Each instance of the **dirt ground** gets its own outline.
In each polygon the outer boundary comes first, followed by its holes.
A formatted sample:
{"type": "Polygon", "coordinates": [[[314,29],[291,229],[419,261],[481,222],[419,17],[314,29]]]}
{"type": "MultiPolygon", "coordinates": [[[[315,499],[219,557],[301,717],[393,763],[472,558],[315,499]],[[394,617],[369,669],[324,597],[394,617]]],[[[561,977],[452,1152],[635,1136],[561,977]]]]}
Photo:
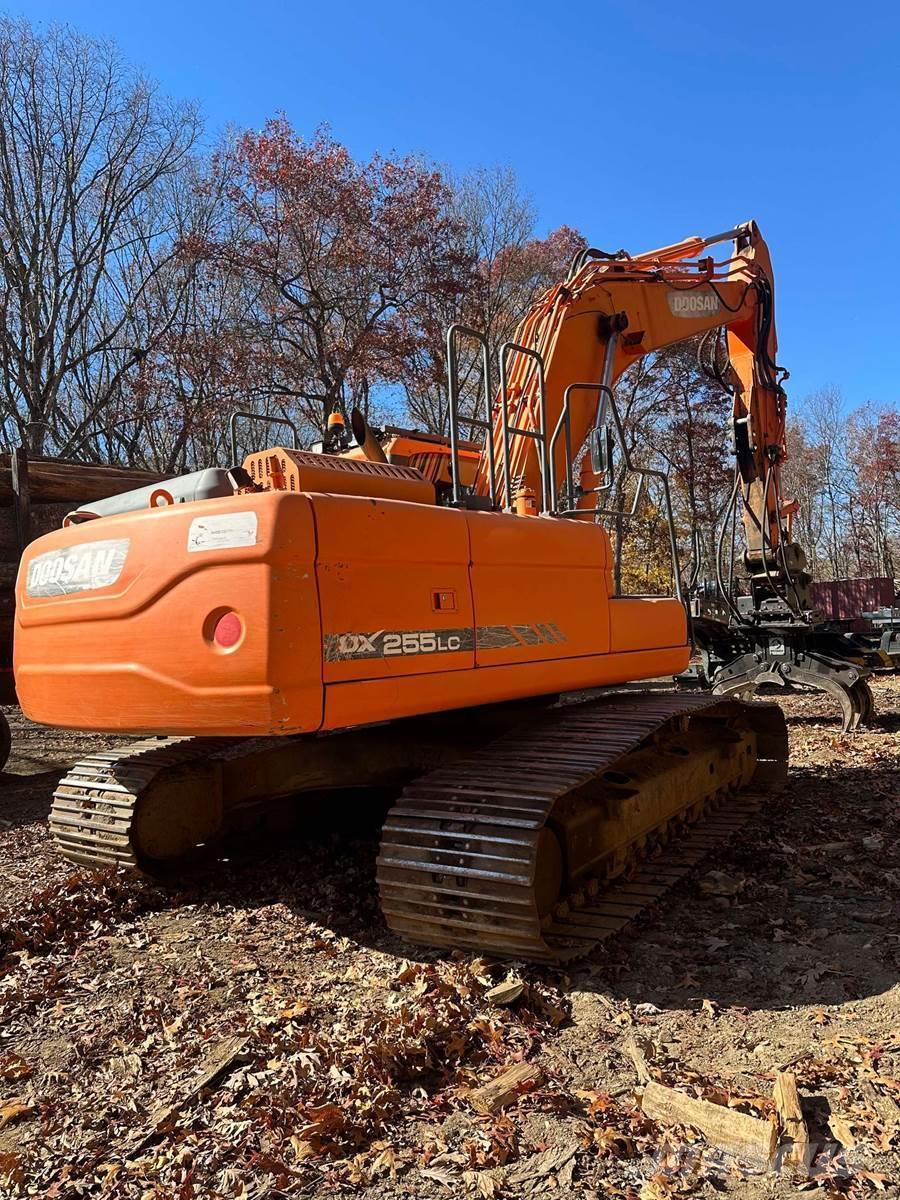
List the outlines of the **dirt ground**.
{"type": "Polygon", "coordinates": [[[792,751],[791,783],[737,837],[628,930],[569,973],[419,951],[390,935],[379,917],[373,881],[381,809],[350,803],[271,850],[247,845],[173,890],[121,878],[76,873],[55,857],[44,828],[52,789],[61,767],[103,740],[39,730],[14,713],[14,750],[0,793],[0,1197],[315,1197],[343,1191],[361,1197],[570,1195],[648,1200],[684,1196],[900,1195],[900,929],[896,920],[900,895],[900,678],[877,682],[878,724],[857,736],[843,736],[824,701],[786,696],[792,751]],[[816,1154],[809,1171],[764,1170],[728,1157],[688,1130],[662,1127],[644,1116],[630,1042],[642,1049],[655,1079],[766,1119],[776,1068],[794,1071],[816,1154]],[[538,1084],[497,1116],[480,1115],[472,1105],[472,1089],[523,1059],[541,1069],[538,1084]],[[485,993],[509,975],[526,985],[513,1005],[497,1006],[485,993]]]}

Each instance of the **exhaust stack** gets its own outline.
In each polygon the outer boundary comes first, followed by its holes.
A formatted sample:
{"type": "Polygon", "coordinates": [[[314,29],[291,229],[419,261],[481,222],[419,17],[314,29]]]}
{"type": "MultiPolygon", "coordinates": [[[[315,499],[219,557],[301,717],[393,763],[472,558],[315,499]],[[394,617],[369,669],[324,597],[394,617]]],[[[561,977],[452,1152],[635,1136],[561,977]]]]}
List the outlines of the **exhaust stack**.
{"type": "Polygon", "coordinates": [[[351,415],[351,428],[355,439],[366,459],[373,462],[387,463],[388,460],[381,446],[364,416],[358,408],[353,408],[351,415]]]}

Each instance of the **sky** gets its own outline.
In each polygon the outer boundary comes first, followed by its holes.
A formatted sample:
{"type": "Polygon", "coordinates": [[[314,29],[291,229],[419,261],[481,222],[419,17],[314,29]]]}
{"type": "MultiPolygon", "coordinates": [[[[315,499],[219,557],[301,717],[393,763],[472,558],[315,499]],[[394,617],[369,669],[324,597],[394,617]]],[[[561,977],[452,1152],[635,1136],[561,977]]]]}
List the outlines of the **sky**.
{"type": "Polygon", "coordinates": [[[697,233],[709,235],[754,217],[771,247],[775,273],[780,362],[792,372],[787,390],[795,404],[820,387],[838,387],[848,407],[869,402],[896,403],[900,373],[900,288],[893,278],[900,236],[900,3],[790,0],[741,4],[700,0],[570,0],[566,3],[496,0],[277,3],[216,0],[22,0],[6,10],[39,23],[66,22],[86,33],[111,38],[169,94],[199,101],[211,139],[228,126],[258,128],[279,110],[304,134],[324,122],[358,157],[388,151],[421,153],[460,172],[480,166],[511,165],[536,206],[541,233],[568,223],[602,249],[645,250],[697,233]]]}

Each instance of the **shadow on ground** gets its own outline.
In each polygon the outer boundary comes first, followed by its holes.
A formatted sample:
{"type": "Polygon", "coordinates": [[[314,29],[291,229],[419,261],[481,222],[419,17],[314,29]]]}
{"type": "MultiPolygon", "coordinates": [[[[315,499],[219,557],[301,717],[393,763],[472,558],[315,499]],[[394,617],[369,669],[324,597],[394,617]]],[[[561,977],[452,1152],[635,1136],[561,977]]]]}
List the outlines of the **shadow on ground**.
{"type": "MultiPolygon", "coordinates": [[[[900,892],[900,858],[890,826],[897,818],[898,783],[893,755],[875,765],[856,768],[846,765],[827,773],[798,768],[784,794],[771,800],[741,833],[632,926],[568,972],[574,986],[669,1008],[693,1008],[707,999],[718,1005],[751,1009],[837,1003],[883,993],[897,981],[900,952],[897,917],[900,892]]],[[[389,799],[356,794],[335,796],[308,813],[274,853],[259,841],[234,848],[230,856],[196,877],[190,890],[198,900],[251,907],[283,902],[299,915],[373,948],[407,957],[435,957],[435,952],[411,946],[389,933],[380,915],[374,879],[379,830],[389,799]]]]}
{"type": "MultiPolygon", "coordinates": [[[[630,927],[568,972],[574,986],[665,1008],[692,1008],[709,999],[716,1005],[752,1009],[838,1003],[883,993],[897,981],[900,947],[897,928],[900,864],[898,760],[891,731],[900,721],[898,713],[882,715],[872,751],[857,751],[855,738],[842,741],[837,724],[803,712],[791,718],[792,742],[804,738],[810,721],[824,728],[815,733],[847,746],[830,765],[817,763],[815,752],[793,768],[789,785],[740,834],[630,927]]],[[[221,904],[253,910],[280,902],[299,916],[367,946],[402,957],[434,958],[437,952],[408,945],[389,932],[381,918],[374,878],[380,826],[391,799],[382,793],[341,793],[302,803],[289,823],[224,846],[219,858],[164,883],[168,906],[176,908],[186,903],[221,904]]],[[[6,776],[0,795],[0,818],[5,828],[44,821],[58,772],[23,777],[6,776]]]]}

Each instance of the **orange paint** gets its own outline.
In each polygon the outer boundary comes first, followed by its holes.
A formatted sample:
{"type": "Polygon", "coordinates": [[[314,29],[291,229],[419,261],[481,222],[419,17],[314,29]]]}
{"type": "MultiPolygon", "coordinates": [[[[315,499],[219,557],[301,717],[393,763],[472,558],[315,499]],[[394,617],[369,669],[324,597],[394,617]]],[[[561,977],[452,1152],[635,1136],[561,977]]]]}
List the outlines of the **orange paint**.
{"type": "Polygon", "coordinates": [[[580,687],[596,686],[683,669],[689,659],[683,610],[675,600],[612,601],[608,535],[599,526],[459,510],[356,496],[304,495],[274,490],[110,517],[57,531],[31,544],[22,561],[18,589],[15,667],[21,707],[34,720],[67,727],[135,732],[249,735],[306,732],[580,687]],[[55,597],[28,596],[25,585],[32,561],[47,552],[127,537],[129,544],[122,574],[112,586],[55,597]],[[192,524],[199,520],[221,539],[218,522],[255,517],[254,544],[189,550],[192,524]],[[225,612],[237,614],[243,632],[231,646],[219,645],[212,632],[225,612]],[[375,635],[379,655],[370,657],[366,641],[375,635]],[[437,597],[451,595],[454,606],[436,607],[437,597]]]}

